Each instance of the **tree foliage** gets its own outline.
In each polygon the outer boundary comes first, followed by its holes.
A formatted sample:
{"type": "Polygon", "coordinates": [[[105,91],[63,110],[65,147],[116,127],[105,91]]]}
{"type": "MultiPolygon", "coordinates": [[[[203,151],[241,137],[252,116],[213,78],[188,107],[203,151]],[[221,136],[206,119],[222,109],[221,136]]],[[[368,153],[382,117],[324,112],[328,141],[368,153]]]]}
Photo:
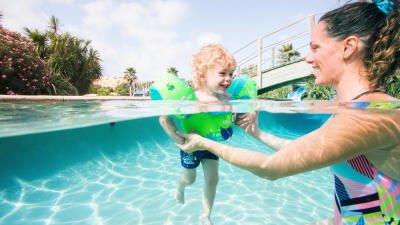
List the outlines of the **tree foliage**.
{"type": "Polygon", "coordinates": [[[278,98],[280,99],[287,98],[288,92],[289,94],[292,90],[293,92],[291,85],[288,85],[284,86],[262,94],[259,96],[257,97],[262,98],[278,98]]]}
{"type": "Polygon", "coordinates": [[[175,67],[171,67],[167,69],[167,72],[172,74],[176,76],[178,76],[178,72],[179,72],[175,67]]]}
{"type": "Polygon", "coordinates": [[[76,87],[79,93],[83,94],[87,93],[90,85],[96,79],[100,78],[102,69],[99,63],[100,59],[99,58],[98,52],[89,47],[90,41],[87,41],[74,37],[68,33],[60,35],[56,35],[52,38],[49,46],[51,53],[48,58],[48,63],[49,67],[52,72],[57,72],[61,74],[70,81],[73,86],[76,87]]]}
{"type": "Polygon", "coordinates": [[[293,47],[294,46],[290,43],[285,45],[284,46],[283,44],[281,49],[279,49],[279,53],[280,52],[278,57],[279,63],[280,65],[288,63],[297,59],[300,55],[300,53],[299,52],[294,50],[293,47]]]}
{"type": "Polygon", "coordinates": [[[90,84],[95,80],[101,77],[102,68],[100,64],[100,60],[99,53],[90,46],[91,41],[78,38],[69,33],[59,33],[60,22],[56,17],[52,16],[50,19],[48,29],[42,32],[25,28],[25,31],[29,37],[36,45],[36,50],[40,57],[47,62],[50,74],[51,80],[50,82],[53,84],[55,94],[84,94],[88,93],[90,84]]]}
{"type": "Polygon", "coordinates": [[[97,90],[101,88],[101,86],[97,84],[91,84],[89,88],[89,92],[87,93],[92,94],[97,94],[97,90]]]}
{"type": "Polygon", "coordinates": [[[114,88],[114,92],[115,92],[120,96],[128,96],[129,94],[129,87],[127,83],[121,83],[121,84],[114,88]]]}
{"type": "Polygon", "coordinates": [[[251,77],[253,77],[257,75],[257,66],[254,64],[250,64],[252,65],[249,65],[244,68],[242,68],[240,73],[242,74],[246,74],[250,76],[251,77]]]}
{"type": "Polygon", "coordinates": [[[400,70],[397,70],[395,74],[391,77],[388,80],[385,89],[387,93],[388,94],[396,98],[400,98],[400,70]]]}
{"type": "Polygon", "coordinates": [[[315,85],[314,80],[316,79],[312,78],[304,79],[305,83],[306,81],[306,86],[307,92],[305,100],[328,100],[332,98],[332,97],[336,95],[336,91],[334,87],[332,86],[319,86],[315,85]]]}
{"type": "Polygon", "coordinates": [[[101,88],[97,89],[97,95],[100,96],[110,96],[113,91],[114,90],[110,87],[99,87],[101,88]]]}

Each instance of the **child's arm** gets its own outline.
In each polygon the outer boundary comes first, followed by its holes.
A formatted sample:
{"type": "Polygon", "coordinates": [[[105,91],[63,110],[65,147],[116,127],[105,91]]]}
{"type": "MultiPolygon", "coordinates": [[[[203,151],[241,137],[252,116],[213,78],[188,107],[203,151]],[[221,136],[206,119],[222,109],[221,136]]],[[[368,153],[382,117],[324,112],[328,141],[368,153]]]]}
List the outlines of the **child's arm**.
{"type": "Polygon", "coordinates": [[[159,120],[160,124],[166,133],[172,138],[175,143],[182,144],[184,143],[184,138],[181,137],[177,135],[177,130],[178,130],[172,118],[168,116],[160,116],[159,120]]]}

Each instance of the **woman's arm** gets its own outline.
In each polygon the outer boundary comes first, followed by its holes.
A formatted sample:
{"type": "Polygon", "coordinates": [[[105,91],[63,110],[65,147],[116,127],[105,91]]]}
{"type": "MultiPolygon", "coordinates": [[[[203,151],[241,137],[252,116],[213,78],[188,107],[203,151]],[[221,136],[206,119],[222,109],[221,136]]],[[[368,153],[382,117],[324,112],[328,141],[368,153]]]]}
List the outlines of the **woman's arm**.
{"type": "Polygon", "coordinates": [[[347,160],[368,152],[374,151],[391,149],[400,143],[400,120],[394,121],[382,115],[339,115],[330,119],[320,128],[306,135],[295,140],[274,154],[265,154],[258,152],[229,146],[206,139],[194,134],[182,134],[187,140],[187,142],[178,146],[185,151],[190,152],[194,149],[207,149],[227,161],[239,167],[266,179],[272,180],[313,170],[318,169],[347,160]]]}
{"type": "Polygon", "coordinates": [[[175,143],[179,144],[183,144],[184,142],[184,138],[183,138],[178,135],[177,134],[178,129],[177,129],[175,124],[172,118],[168,116],[160,116],[159,120],[160,124],[166,133],[172,138],[175,143]]]}
{"type": "Polygon", "coordinates": [[[254,112],[243,114],[237,115],[237,120],[236,125],[247,133],[260,141],[269,147],[276,151],[284,147],[290,143],[291,143],[291,140],[286,139],[277,137],[264,131],[260,130],[258,126],[259,112],[257,111],[258,112],[254,112]]]}

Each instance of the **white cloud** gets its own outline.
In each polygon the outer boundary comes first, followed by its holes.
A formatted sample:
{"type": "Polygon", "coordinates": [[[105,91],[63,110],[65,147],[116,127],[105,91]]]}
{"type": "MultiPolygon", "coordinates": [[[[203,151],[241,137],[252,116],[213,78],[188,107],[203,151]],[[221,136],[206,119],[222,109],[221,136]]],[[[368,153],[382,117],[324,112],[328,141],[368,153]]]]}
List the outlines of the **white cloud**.
{"type": "Polygon", "coordinates": [[[118,5],[115,5],[113,9],[109,12],[109,17],[108,19],[112,20],[116,25],[127,26],[131,26],[133,27],[139,25],[139,26],[144,24],[147,23],[146,13],[146,9],[142,4],[135,2],[133,3],[122,3],[118,5]]]}
{"type": "Polygon", "coordinates": [[[128,67],[134,67],[140,80],[153,80],[166,72],[167,68],[174,66],[180,71],[180,76],[187,78],[191,77],[190,70],[191,53],[193,50],[193,45],[189,42],[180,43],[176,42],[172,42],[168,45],[153,43],[149,43],[141,45],[140,48],[126,44],[123,46],[118,48],[107,45],[97,45],[96,47],[101,53],[103,61],[107,61],[107,66],[104,71],[106,76],[122,76],[124,71],[128,67]]]}
{"type": "Polygon", "coordinates": [[[221,42],[222,38],[220,35],[210,32],[206,32],[201,34],[196,38],[196,42],[198,44],[196,45],[203,46],[207,44],[217,44],[221,42]]]}
{"type": "Polygon", "coordinates": [[[141,71],[145,77],[143,79],[149,80],[159,76],[165,73],[169,67],[173,66],[178,68],[180,72],[180,76],[187,78],[191,76],[190,71],[190,65],[192,46],[191,42],[182,43],[174,42],[170,42],[169,45],[149,43],[142,47],[138,55],[141,56],[137,59],[138,65],[138,71],[141,71]]]}
{"type": "Polygon", "coordinates": [[[112,19],[108,16],[108,11],[113,8],[113,4],[111,0],[107,0],[103,1],[104,0],[100,1],[94,1],[90,3],[83,5],[82,7],[86,13],[83,18],[82,21],[83,21],[82,28],[89,30],[87,31],[96,32],[104,32],[112,26],[112,19]]]}
{"type": "Polygon", "coordinates": [[[157,24],[164,26],[174,25],[184,17],[187,11],[188,5],[184,2],[179,0],[163,1],[159,0],[155,2],[154,10],[154,14],[156,15],[154,18],[154,23],[157,24]]]}
{"type": "MultiPolygon", "coordinates": [[[[179,70],[185,71],[189,71],[190,54],[187,43],[183,43],[178,40],[177,26],[187,13],[189,9],[189,5],[183,1],[177,0],[164,1],[156,0],[124,3],[120,3],[109,0],[98,0],[81,6],[84,11],[83,24],[69,28],[84,37],[93,40],[93,45],[100,53],[103,63],[105,76],[122,76],[124,70],[128,67],[135,67],[139,79],[148,80],[155,79],[160,75],[164,73],[168,67],[173,66],[178,67],[177,63],[186,67],[179,70]],[[120,37],[120,41],[110,36],[120,37]]],[[[185,72],[186,77],[189,72],[185,72]]]]}
{"type": "Polygon", "coordinates": [[[33,0],[15,0],[11,2],[9,1],[0,1],[0,10],[3,15],[2,22],[3,25],[11,30],[22,32],[24,27],[27,27],[33,29],[39,29],[47,25],[48,18],[39,8],[40,2],[33,0]]]}
{"type": "Polygon", "coordinates": [[[76,0],[50,0],[50,2],[58,3],[63,4],[71,5],[76,2],[74,1],[76,0]]]}

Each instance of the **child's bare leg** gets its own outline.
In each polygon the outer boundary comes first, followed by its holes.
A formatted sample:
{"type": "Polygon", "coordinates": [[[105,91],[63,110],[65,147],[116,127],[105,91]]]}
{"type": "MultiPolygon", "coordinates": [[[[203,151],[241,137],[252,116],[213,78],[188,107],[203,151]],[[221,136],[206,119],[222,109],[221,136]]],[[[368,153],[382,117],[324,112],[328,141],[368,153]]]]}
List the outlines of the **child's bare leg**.
{"type": "Polygon", "coordinates": [[[196,169],[189,169],[183,168],[183,173],[180,178],[178,182],[175,198],[178,203],[184,204],[184,193],[186,186],[193,184],[196,178],[196,169]]]}
{"type": "Polygon", "coordinates": [[[335,223],[334,219],[332,218],[324,220],[323,220],[308,224],[309,225],[334,225],[335,223]]]}
{"type": "Polygon", "coordinates": [[[202,160],[201,161],[202,165],[204,174],[204,179],[203,200],[202,198],[203,204],[203,208],[202,212],[200,216],[200,222],[203,224],[208,224],[206,225],[212,224],[210,218],[211,211],[214,203],[216,191],[216,189],[218,181],[218,162],[217,160],[209,159],[204,159],[202,160]]]}

